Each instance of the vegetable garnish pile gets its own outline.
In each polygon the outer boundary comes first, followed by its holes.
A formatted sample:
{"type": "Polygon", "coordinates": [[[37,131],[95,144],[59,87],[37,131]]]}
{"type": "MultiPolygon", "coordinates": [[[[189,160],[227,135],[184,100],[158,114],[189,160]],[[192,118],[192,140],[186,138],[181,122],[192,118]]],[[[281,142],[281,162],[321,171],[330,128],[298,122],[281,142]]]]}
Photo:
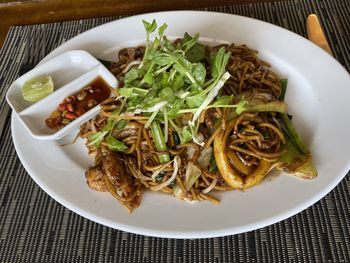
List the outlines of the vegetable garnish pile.
{"type": "Polygon", "coordinates": [[[185,32],[183,37],[172,42],[164,36],[167,24],[157,27],[156,22],[143,21],[146,32],[146,42],[144,47],[126,48],[119,52],[119,62],[109,68],[119,80],[120,86],[116,91],[116,97],[103,101],[101,114],[81,127],[80,136],[87,139],[87,146],[91,155],[95,156],[96,164],[85,173],[90,188],[101,191],[108,191],[122,203],[130,212],[139,205],[145,189],[171,194],[180,199],[189,201],[208,200],[215,203],[220,201],[211,194],[215,191],[226,191],[236,189],[246,189],[260,183],[273,168],[305,178],[314,178],[317,174],[308,149],[292,125],[284,98],[286,92],[287,80],[282,80],[270,69],[270,65],[257,57],[257,52],[244,45],[226,45],[211,47],[198,43],[199,35],[191,36],[185,32]],[[151,42],[152,34],[157,35],[151,42]]]}

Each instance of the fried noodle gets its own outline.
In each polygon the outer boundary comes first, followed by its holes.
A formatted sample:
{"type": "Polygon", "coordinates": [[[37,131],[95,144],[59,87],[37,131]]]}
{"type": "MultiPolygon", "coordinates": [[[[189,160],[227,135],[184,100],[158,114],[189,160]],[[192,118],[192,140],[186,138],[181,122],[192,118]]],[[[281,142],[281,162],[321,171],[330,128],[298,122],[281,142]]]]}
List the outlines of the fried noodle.
{"type": "MultiPolygon", "coordinates": [[[[127,111],[115,116],[113,111],[121,107],[121,102],[117,92],[116,97],[110,98],[101,104],[102,112],[97,116],[80,127],[80,137],[84,138],[90,155],[95,157],[95,166],[90,168],[86,173],[87,182],[92,189],[100,191],[108,191],[130,212],[140,205],[143,193],[146,189],[172,195],[180,199],[188,201],[205,200],[217,204],[221,201],[212,195],[217,191],[231,191],[237,188],[244,189],[249,187],[251,175],[263,166],[270,170],[272,163],[276,168],[276,162],[284,152],[282,145],[286,143],[285,135],[276,119],[276,113],[270,112],[245,112],[237,116],[230,116],[229,110],[225,108],[211,108],[203,111],[200,120],[199,133],[203,140],[204,147],[192,142],[179,144],[175,129],[169,126],[167,130],[167,150],[161,151],[157,150],[150,128],[146,128],[145,125],[149,117],[140,115],[130,115],[127,111]],[[107,147],[106,137],[97,147],[91,143],[90,136],[95,133],[101,132],[110,117],[118,121],[123,120],[127,123],[121,128],[115,127],[112,132],[112,136],[126,145],[129,149],[124,152],[115,152],[107,147]],[[217,153],[214,148],[217,138],[223,138],[220,142],[224,146],[219,149],[226,157],[232,171],[240,181],[240,187],[231,186],[220,171],[218,162],[213,164],[213,159],[217,153]],[[199,175],[193,183],[189,183],[189,168],[193,172],[199,171],[199,175]],[[161,163],[158,157],[167,153],[172,161],[165,163],[161,163]]],[[[222,89],[224,95],[233,95],[233,104],[238,103],[241,98],[266,102],[277,101],[282,92],[280,78],[271,69],[269,64],[258,57],[257,52],[244,45],[232,45],[223,46],[231,53],[226,69],[231,75],[222,89]]],[[[122,49],[119,53],[119,62],[112,65],[110,69],[119,80],[120,85],[124,84],[125,74],[131,69],[139,66],[145,51],[144,47],[122,49]]],[[[173,121],[180,128],[193,117],[192,112],[180,116],[173,121]]],[[[217,51],[222,46],[212,47],[206,46],[206,52],[210,54],[217,51]]],[[[210,66],[207,62],[206,69],[210,66]]]]}

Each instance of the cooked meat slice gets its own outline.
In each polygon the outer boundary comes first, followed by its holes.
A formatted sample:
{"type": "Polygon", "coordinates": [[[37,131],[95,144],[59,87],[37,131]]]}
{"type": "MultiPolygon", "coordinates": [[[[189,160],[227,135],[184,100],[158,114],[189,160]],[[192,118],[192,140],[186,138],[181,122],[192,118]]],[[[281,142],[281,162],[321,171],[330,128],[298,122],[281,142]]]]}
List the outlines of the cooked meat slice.
{"type": "Polygon", "coordinates": [[[129,170],[125,165],[123,155],[113,152],[109,153],[111,154],[106,155],[102,161],[102,168],[106,175],[107,181],[106,179],[107,188],[112,194],[116,198],[126,207],[130,213],[134,208],[138,207],[142,199],[143,187],[140,183],[138,183],[129,170]]]}
{"type": "Polygon", "coordinates": [[[87,181],[88,186],[94,190],[103,192],[108,191],[104,180],[105,174],[101,171],[101,167],[93,167],[89,169],[88,169],[85,174],[87,181]]]}
{"type": "Polygon", "coordinates": [[[119,51],[119,61],[125,63],[135,60],[135,48],[125,48],[119,51]]]}
{"type": "Polygon", "coordinates": [[[111,153],[105,156],[102,161],[102,168],[105,172],[110,183],[112,184],[113,188],[117,191],[128,186],[131,182],[131,175],[126,173],[124,164],[122,161],[122,156],[119,154],[112,152],[111,153]]]}
{"type": "Polygon", "coordinates": [[[113,136],[118,139],[120,140],[127,137],[136,136],[138,135],[138,128],[136,127],[132,127],[134,128],[128,128],[121,130],[116,130],[113,132],[113,136]]]}
{"type": "Polygon", "coordinates": [[[144,55],[145,49],[145,47],[144,46],[140,46],[136,48],[135,51],[135,59],[139,59],[142,60],[144,55]]]}

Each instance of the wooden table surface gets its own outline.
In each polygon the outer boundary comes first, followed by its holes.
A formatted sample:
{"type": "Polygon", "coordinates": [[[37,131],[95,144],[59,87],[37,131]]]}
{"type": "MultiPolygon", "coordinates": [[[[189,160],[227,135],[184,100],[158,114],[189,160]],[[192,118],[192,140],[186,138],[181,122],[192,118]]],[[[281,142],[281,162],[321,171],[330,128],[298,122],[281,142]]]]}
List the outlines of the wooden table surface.
{"type": "Polygon", "coordinates": [[[70,20],[108,16],[121,15],[127,15],[159,11],[170,10],[191,9],[205,7],[230,5],[234,4],[251,3],[273,1],[271,0],[0,0],[0,48],[11,25],[19,25],[43,23],[70,20]]]}

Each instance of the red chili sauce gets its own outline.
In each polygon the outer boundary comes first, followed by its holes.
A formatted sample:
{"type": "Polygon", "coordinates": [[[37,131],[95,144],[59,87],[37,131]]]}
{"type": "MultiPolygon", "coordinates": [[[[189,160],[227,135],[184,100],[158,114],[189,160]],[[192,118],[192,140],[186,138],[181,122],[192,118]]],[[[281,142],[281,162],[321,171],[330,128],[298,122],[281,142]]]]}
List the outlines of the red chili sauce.
{"type": "Polygon", "coordinates": [[[45,120],[46,124],[49,128],[56,129],[60,129],[71,122],[109,97],[112,89],[106,81],[101,77],[99,76],[78,92],[72,95],[65,98],[62,103],[60,103],[55,111],[51,113],[50,117],[45,120]]]}

